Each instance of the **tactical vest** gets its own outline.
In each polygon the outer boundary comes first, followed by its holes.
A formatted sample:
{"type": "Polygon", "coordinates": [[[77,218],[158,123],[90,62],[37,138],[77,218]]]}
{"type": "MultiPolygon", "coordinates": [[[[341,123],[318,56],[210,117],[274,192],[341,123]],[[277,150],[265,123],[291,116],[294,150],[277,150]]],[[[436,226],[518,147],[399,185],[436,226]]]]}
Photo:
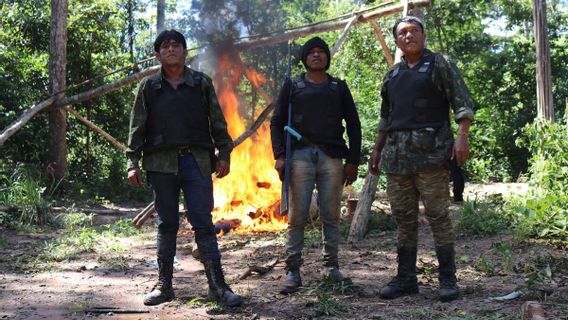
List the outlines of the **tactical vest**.
{"type": "Polygon", "coordinates": [[[388,125],[387,130],[405,130],[425,128],[429,127],[436,128],[440,128],[449,122],[449,104],[444,94],[437,89],[432,80],[432,73],[434,69],[436,54],[432,53],[424,58],[418,65],[411,69],[406,65],[398,64],[390,73],[387,86],[388,96],[390,102],[389,113],[387,120],[388,125]]]}
{"type": "Polygon", "coordinates": [[[339,146],[346,146],[343,137],[344,128],[342,124],[343,114],[343,97],[346,87],[343,81],[336,78],[330,77],[328,84],[316,85],[307,85],[302,77],[293,80],[291,97],[293,112],[292,126],[310,141],[316,144],[339,146]]]}
{"type": "Polygon", "coordinates": [[[182,85],[172,94],[167,94],[162,87],[162,80],[159,74],[148,79],[145,90],[148,108],[148,116],[146,124],[147,131],[144,151],[149,152],[157,150],[193,145],[213,149],[214,145],[210,133],[209,109],[204,100],[202,86],[202,73],[194,71],[193,86],[185,86],[183,94],[180,90],[182,85]],[[179,104],[179,98],[183,98],[183,102],[179,104]]]}

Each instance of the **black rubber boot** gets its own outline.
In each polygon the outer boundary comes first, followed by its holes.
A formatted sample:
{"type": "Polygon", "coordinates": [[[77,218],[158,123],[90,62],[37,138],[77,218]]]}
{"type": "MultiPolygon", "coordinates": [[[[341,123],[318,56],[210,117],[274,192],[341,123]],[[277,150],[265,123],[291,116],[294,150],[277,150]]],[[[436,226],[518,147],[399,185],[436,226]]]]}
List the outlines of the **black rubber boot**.
{"type": "Polygon", "coordinates": [[[151,292],[145,296],[143,301],[145,305],[157,305],[169,301],[173,300],[175,296],[172,285],[173,271],[173,260],[169,261],[163,261],[158,258],[159,274],[159,278],[157,284],[153,288],[151,292]]]}
{"type": "Polygon", "coordinates": [[[236,306],[241,305],[243,301],[239,295],[234,294],[230,288],[225,282],[225,281],[221,265],[220,258],[215,260],[209,260],[201,261],[204,265],[209,287],[208,294],[208,298],[214,300],[223,304],[227,306],[236,306]]]}
{"type": "Polygon", "coordinates": [[[288,270],[286,276],[286,278],[284,282],[280,291],[281,294],[290,294],[298,291],[301,286],[302,286],[302,282],[299,270],[295,269],[297,270],[288,270]]]}
{"type": "Polygon", "coordinates": [[[460,292],[457,285],[455,259],[455,253],[453,245],[449,245],[445,246],[436,246],[436,252],[439,264],[439,279],[440,287],[438,292],[438,296],[441,301],[445,302],[453,300],[460,296],[460,292]]]}
{"type": "Polygon", "coordinates": [[[380,290],[379,297],[383,299],[394,299],[406,295],[415,294],[419,292],[416,275],[416,267],[415,269],[417,254],[417,247],[399,247],[397,251],[398,255],[398,273],[387,285],[380,290]]]}

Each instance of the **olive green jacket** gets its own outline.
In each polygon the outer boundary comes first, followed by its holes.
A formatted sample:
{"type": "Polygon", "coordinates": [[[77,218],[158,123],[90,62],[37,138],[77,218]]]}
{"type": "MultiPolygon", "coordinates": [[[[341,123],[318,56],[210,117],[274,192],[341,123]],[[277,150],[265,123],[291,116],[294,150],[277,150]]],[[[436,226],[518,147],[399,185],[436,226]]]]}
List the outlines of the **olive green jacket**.
{"type": "MultiPolygon", "coordinates": [[[[134,105],[131,113],[128,146],[126,153],[128,160],[128,169],[137,168],[142,158],[143,170],[167,173],[178,173],[178,151],[174,149],[168,149],[144,153],[143,149],[146,139],[146,123],[149,108],[145,90],[149,90],[150,81],[166,81],[163,76],[162,69],[157,74],[143,79],[137,89],[134,105]]],[[[204,103],[209,109],[210,134],[217,150],[219,160],[230,161],[230,154],[232,150],[232,140],[227,131],[227,125],[213,86],[211,78],[202,73],[201,82],[201,87],[203,95],[204,103]]],[[[202,147],[190,146],[191,152],[195,158],[203,175],[207,176],[214,172],[211,159],[211,150],[202,147]]],[[[185,66],[184,83],[190,86],[194,85],[194,79],[195,71],[185,66]]]]}
{"type": "MultiPolygon", "coordinates": [[[[447,167],[453,144],[453,134],[449,124],[441,128],[427,128],[411,130],[388,131],[385,145],[382,151],[380,170],[390,174],[404,175],[447,167]]],[[[435,57],[434,66],[431,79],[437,90],[444,93],[454,116],[455,121],[459,123],[460,119],[469,119],[473,121],[473,102],[470,94],[455,64],[446,56],[440,54],[435,57]]],[[[382,101],[381,108],[388,111],[390,104],[387,91],[387,87],[390,71],[396,67],[395,64],[385,76],[381,90],[382,101]]],[[[387,127],[387,119],[381,118],[378,125],[378,131],[385,131],[387,127]]],[[[425,49],[425,56],[434,53],[425,49]]],[[[401,64],[407,63],[403,56],[401,64]]]]}

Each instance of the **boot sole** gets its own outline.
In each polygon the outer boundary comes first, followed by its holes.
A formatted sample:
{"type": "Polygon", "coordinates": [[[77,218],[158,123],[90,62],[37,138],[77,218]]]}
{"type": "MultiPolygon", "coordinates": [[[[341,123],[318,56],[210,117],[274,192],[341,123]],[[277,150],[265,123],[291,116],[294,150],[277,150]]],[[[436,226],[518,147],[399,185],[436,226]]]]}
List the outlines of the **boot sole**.
{"type": "Polygon", "coordinates": [[[176,296],[171,296],[173,297],[168,297],[162,300],[156,302],[152,301],[143,301],[143,304],[147,306],[153,306],[158,305],[163,303],[172,301],[175,297],[176,296]]]}

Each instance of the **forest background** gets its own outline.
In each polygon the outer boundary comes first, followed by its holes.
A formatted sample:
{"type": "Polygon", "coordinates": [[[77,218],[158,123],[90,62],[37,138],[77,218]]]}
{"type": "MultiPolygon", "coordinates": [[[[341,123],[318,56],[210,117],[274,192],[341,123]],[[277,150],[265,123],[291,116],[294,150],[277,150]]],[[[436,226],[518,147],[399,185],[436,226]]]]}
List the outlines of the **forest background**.
{"type": "MultiPolygon", "coordinates": [[[[528,182],[530,187],[529,195],[521,198],[511,198],[500,204],[499,214],[522,235],[565,245],[568,237],[568,153],[566,108],[568,104],[568,5],[565,0],[549,0],[547,8],[554,104],[556,123],[536,120],[535,44],[533,26],[532,5],[530,0],[439,0],[424,11],[429,48],[449,55],[458,65],[473,97],[476,117],[471,134],[472,158],[465,165],[467,180],[475,182],[528,182]]],[[[48,115],[42,112],[1,147],[0,168],[0,205],[21,207],[16,219],[6,212],[0,211],[0,226],[10,227],[35,223],[56,203],[77,201],[97,203],[140,201],[150,202],[150,191],[146,188],[137,191],[127,184],[125,155],[100,137],[72,119],[68,121],[68,174],[64,180],[52,179],[48,165],[48,115]]],[[[97,78],[120,67],[129,65],[153,55],[151,44],[155,36],[155,2],[147,0],[79,0],[69,2],[67,57],[67,96],[125,77],[129,71],[97,78]],[[92,78],[96,79],[85,86],[71,86],[92,78]]],[[[166,0],[166,27],[178,29],[189,38],[190,55],[204,50],[203,46],[224,39],[274,32],[323,20],[379,3],[379,1],[327,0],[271,0],[189,1],[166,0]]],[[[0,8],[0,127],[4,128],[28,107],[49,96],[48,64],[49,58],[50,3],[45,0],[4,0],[0,8]]],[[[372,29],[368,26],[359,26],[353,29],[331,64],[330,73],[347,81],[357,104],[363,131],[363,151],[356,189],[360,189],[367,170],[366,165],[376,133],[380,102],[379,88],[388,67],[372,29]]],[[[122,142],[127,142],[129,115],[136,85],[131,85],[73,107],[122,142]]],[[[287,47],[285,43],[241,51],[241,60],[269,78],[272,85],[265,87],[270,96],[275,96],[286,75],[287,47]]],[[[241,115],[249,125],[263,101],[244,80],[238,88],[242,99],[241,115]]],[[[390,31],[395,16],[378,20],[393,54],[395,49],[390,31]]],[[[331,45],[336,40],[340,31],[319,34],[331,45]]],[[[293,60],[293,74],[298,75],[303,68],[296,55],[293,60]]],[[[305,37],[293,41],[293,49],[296,53],[305,37]]]]}

